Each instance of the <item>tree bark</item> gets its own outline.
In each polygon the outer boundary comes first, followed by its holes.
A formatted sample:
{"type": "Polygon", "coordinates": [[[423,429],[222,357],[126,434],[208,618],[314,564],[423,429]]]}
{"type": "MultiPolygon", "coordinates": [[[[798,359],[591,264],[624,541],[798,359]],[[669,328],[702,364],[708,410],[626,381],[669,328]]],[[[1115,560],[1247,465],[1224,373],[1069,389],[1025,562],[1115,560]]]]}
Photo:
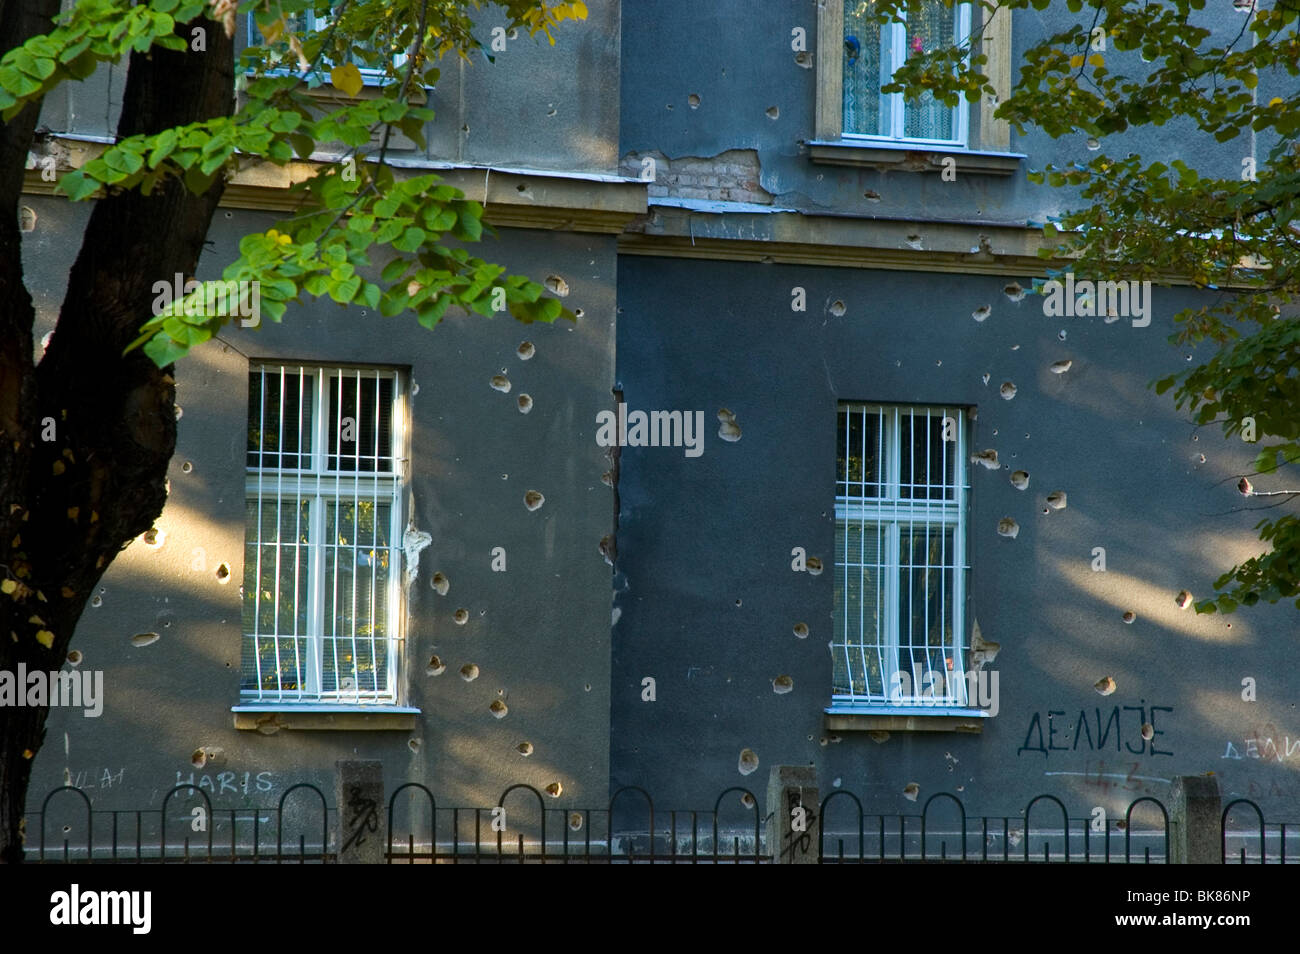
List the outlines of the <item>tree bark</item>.
{"type": "MultiPolygon", "coordinates": [[[[173,179],[146,197],[132,191],[110,193],[95,204],[77,256],[54,334],[40,365],[33,365],[32,303],[22,283],[18,208],[23,165],[36,121],[24,113],[0,135],[0,254],[0,520],[0,577],[17,583],[14,593],[0,596],[0,669],[14,671],[21,661],[30,669],[57,670],[64,664],[74,628],[96,584],[118,552],[152,525],[166,500],[166,473],[176,439],[173,369],[158,369],[141,351],[121,355],[151,313],[153,282],[193,275],[224,184],[220,178],[205,194],[194,196],[173,179]]],[[[206,30],[206,52],[152,51],[131,56],[117,136],[150,133],[234,112],[234,46],[219,24],[202,19],[176,29],[188,44],[194,26],[206,30]]],[[[48,707],[10,709],[0,723],[0,862],[22,861],[22,821],[33,760],[44,740],[48,707]]],[[[28,0],[27,7],[58,8],[57,0],[28,0]]],[[[8,28],[11,0],[0,11],[0,32],[8,28]]],[[[4,32],[6,50],[19,33],[4,32]]]]}

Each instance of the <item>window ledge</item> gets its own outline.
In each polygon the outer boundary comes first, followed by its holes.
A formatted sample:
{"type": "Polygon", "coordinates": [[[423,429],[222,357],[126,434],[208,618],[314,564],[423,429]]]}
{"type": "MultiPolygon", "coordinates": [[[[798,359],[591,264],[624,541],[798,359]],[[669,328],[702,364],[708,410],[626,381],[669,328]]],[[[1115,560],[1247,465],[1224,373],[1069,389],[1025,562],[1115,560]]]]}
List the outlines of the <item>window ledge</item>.
{"type": "Polygon", "coordinates": [[[419,708],[398,706],[357,706],[330,704],[252,704],[232,706],[235,729],[258,731],[263,734],[273,734],[281,729],[322,730],[408,731],[415,728],[416,718],[420,713],[419,708]]]}
{"type": "Polygon", "coordinates": [[[805,142],[814,163],[872,168],[881,171],[941,172],[945,158],[953,158],[958,173],[1006,176],[1015,174],[1026,155],[1019,153],[971,150],[961,147],[945,147],[937,144],[858,140],[843,140],[835,141],[814,140],[805,142]]]}
{"type": "Polygon", "coordinates": [[[991,717],[987,710],[974,708],[903,706],[831,706],[825,710],[825,727],[830,731],[915,731],[981,733],[983,729],[983,720],[991,717]]]}

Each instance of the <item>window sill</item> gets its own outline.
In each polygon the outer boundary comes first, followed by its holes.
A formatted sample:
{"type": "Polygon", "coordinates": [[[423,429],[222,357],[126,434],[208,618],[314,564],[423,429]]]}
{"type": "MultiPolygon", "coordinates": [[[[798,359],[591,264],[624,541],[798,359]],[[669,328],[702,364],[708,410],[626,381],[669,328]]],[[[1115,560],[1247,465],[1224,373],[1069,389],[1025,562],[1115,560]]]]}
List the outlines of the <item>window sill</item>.
{"type": "Polygon", "coordinates": [[[857,140],[824,141],[814,140],[804,142],[814,163],[871,168],[880,171],[941,172],[946,158],[953,158],[957,173],[1008,176],[1017,173],[1026,154],[972,150],[961,147],[945,147],[937,144],[857,140]]]}
{"type": "Polygon", "coordinates": [[[824,709],[826,729],[836,731],[894,731],[982,733],[984,720],[991,717],[987,710],[975,708],[901,706],[832,706],[824,709]]]}
{"type": "Polygon", "coordinates": [[[420,713],[419,708],[396,706],[354,706],[331,704],[277,705],[252,704],[232,706],[235,728],[273,734],[281,729],[318,730],[408,731],[415,728],[416,718],[420,713]]]}

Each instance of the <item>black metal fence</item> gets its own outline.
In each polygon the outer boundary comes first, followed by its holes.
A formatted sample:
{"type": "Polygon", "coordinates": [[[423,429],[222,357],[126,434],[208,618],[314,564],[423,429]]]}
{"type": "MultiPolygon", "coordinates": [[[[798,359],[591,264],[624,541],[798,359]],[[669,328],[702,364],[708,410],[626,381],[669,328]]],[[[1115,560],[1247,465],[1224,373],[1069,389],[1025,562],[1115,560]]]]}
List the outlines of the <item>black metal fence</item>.
{"type": "MultiPolygon", "coordinates": [[[[781,846],[767,843],[767,816],[750,790],[735,786],[722,792],[709,810],[657,810],[650,795],[640,787],[623,787],[600,809],[548,807],[546,796],[529,785],[510,785],[491,808],[440,806],[430,788],[409,782],[392,792],[387,808],[389,841],[385,857],[389,864],[478,863],[761,864],[814,849],[820,863],[996,862],[1001,863],[1167,863],[1170,858],[1169,812],[1157,798],[1141,797],[1131,803],[1121,818],[1072,817],[1061,799],[1047,793],[1035,797],[1016,815],[974,816],[954,794],[938,793],[925,800],[917,814],[871,814],[855,794],[838,788],[808,811],[806,832],[785,831],[781,846]]],[[[85,792],[69,785],[53,790],[26,819],[27,860],[48,863],[331,863],[336,860],[337,816],[321,789],[308,782],[288,787],[273,806],[214,809],[206,792],[189,783],[167,791],[157,809],[95,810],[85,792]]],[[[1255,802],[1238,798],[1225,805],[1219,825],[1224,863],[1289,863],[1297,859],[1294,823],[1269,823],[1255,802]]]]}

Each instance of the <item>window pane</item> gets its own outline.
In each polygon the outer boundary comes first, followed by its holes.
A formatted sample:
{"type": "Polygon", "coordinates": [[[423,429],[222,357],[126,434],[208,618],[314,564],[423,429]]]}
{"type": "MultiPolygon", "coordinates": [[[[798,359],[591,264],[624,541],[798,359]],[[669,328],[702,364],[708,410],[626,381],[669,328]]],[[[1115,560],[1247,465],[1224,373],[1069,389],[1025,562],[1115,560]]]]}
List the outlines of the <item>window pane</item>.
{"type": "Polygon", "coordinates": [[[327,503],[325,516],[324,613],[324,654],[322,670],[322,692],[381,693],[387,690],[388,674],[387,643],[389,632],[387,597],[392,558],[389,530],[392,505],[384,501],[342,499],[327,503]]]}
{"type": "MultiPolygon", "coordinates": [[[[906,26],[906,54],[907,58],[952,44],[955,36],[956,7],[950,8],[935,0],[908,7],[906,26]]],[[[904,137],[912,138],[949,140],[957,138],[954,123],[954,110],[936,101],[928,90],[917,100],[904,102],[904,137]]]]}
{"type": "Polygon", "coordinates": [[[958,411],[929,413],[920,412],[901,415],[900,496],[905,499],[954,499],[953,477],[956,460],[956,440],[943,440],[943,418],[950,415],[955,423],[958,419],[958,411]]]}
{"type": "Polygon", "coordinates": [[[393,472],[394,466],[392,455],[392,415],[394,378],[370,372],[357,371],[330,375],[327,381],[329,409],[328,469],[334,471],[363,472],[393,472]]]}
{"type": "Polygon", "coordinates": [[[945,695],[948,677],[961,667],[960,648],[954,641],[954,595],[955,567],[959,561],[955,549],[955,530],[950,527],[902,526],[900,530],[900,570],[899,575],[900,625],[898,667],[908,674],[913,695],[929,695],[927,675],[933,673],[933,695],[945,695]]]}
{"type": "Polygon", "coordinates": [[[876,498],[883,496],[881,485],[881,466],[883,455],[883,419],[880,411],[859,406],[850,405],[840,407],[838,417],[836,479],[837,483],[837,495],[843,497],[876,498]]]}
{"type": "Polygon", "coordinates": [[[297,368],[289,369],[269,367],[250,372],[248,390],[248,433],[247,466],[251,468],[282,469],[308,469],[311,465],[312,410],[314,377],[297,368]]]}
{"type": "Polygon", "coordinates": [[[308,544],[310,517],[310,500],[291,497],[281,500],[247,500],[242,619],[241,688],[253,691],[305,690],[308,661],[308,602],[310,591],[310,554],[308,544]]]}
{"type": "Polygon", "coordinates": [[[889,97],[880,95],[879,88],[890,76],[890,57],[882,42],[888,43],[889,31],[874,21],[874,6],[866,0],[844,0],[843,117],[843,132],[863,135],[890,135],[889,97]]]}
{"type": "Polygon", "coordinates": [[[836,529],[836,571],[834,591],[833,688],[835,693],[883,699],[881,603],[886,583],[885,569],[878,564],[887,528],[879,524],[860,521],[840,520],[836,529]]]}

